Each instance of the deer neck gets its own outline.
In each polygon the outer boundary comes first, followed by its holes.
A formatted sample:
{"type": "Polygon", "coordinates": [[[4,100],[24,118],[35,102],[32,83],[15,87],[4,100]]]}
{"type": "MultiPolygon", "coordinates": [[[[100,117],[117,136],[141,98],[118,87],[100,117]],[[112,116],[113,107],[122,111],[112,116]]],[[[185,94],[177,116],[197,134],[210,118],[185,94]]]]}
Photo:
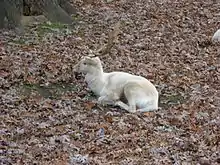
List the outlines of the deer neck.
{"type": "Polygon", "coordinates": [[[104,77],[104,72],[101,70],[95,73],[87,73],[85,77],[85,79],[87,83],[89,88],[98,96],[100,96],[100,94],[105,84],[104,77]]]}

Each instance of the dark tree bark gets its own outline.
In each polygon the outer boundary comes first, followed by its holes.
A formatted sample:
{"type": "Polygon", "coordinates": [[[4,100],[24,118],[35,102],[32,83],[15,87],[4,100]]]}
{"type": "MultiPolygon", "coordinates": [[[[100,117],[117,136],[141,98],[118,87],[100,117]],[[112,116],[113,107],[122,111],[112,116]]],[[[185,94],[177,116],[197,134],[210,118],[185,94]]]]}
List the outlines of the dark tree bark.
{"type": "Polygon", "coordinates": [[[72,6],[68,0],[58,0],[59,5],[69,14],[71,15],[72,14],[76,14],[77,13],[75,8],[72,6]]]}
{"type": "Polygon", "coordinates": [[[32,10],[32,9],[37,13],[42,13],[46,18],[52,22],[62,23],[67,24],[72,24],[74,23],[72,18],[71,18],[70,14],[75,14],[76,12],[75,8],[70,4],[68,0],[0,0],[0,28],[4,27],[5,23],[5,17],[8,22],[9,27],[13,28],[22,27],[21,22],[21,17],[23,14],[23,12],[28,12],[28,10],[32,10]],[[29,6],[31,7],[31,9],[26,7],[29,6]],[[24,4],[26,6],[23,8],[24,4]]]}
{"type": "Polygon", "coordinates": [[[73,22],[72,18],[71,18],[66,11],[61,8],[57,1],[58,0],[42,0],[37,2],[41,2],[39,7],[42,7],[43,13],[45,16],[46,17],[53,22],[59,22],[67,24],[72,24],[73,22]]]}
{"type": "Polygon", "coordinates": [[[1,26],[3,27],[5,22],[4,22],[6,17],[8,22],[8,27],[13,28],[17,27],[21,27],[21,21],[20,23],[21,17],[21,15],[23,10],[22,6],[23,6],[22,0],[0,0],[0,11],[1,15],[0,18],[1,26]]]}
{"type": "Polygon", "coordinates": [[[4,1],[2,0],[0,0],[0,28],[3,28],[4,26],[4,22],[6,15],[4,4],[4,1]]]}
{"type": "Polygon", "coordinates": [[[21,0],[4,0],[5,4],[6,15],[8,22],[8,24],[10,28],[21,27],[21,17],[23,10],[23,1],[21,0]]]}
{"type": "Polygon", "coordinates": [[[73,7],[68,1],[69,0],[24,0],[24,2],[34,10],[38,12],[42,12],[43,15],[51,21],[54,22],[58,22],[67,24],[71,24],[74,22],[69,14],[77,13],[76,12],[76,11],[73,7]]]}

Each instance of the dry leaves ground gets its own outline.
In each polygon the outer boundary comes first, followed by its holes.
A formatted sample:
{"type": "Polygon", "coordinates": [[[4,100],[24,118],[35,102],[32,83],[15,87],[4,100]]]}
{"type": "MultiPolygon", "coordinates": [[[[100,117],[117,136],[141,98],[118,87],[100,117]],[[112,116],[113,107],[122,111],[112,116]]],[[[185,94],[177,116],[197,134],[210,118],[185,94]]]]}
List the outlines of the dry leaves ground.
{"type": "Polygon", "coordinates": [[[211,43],[210,38],[220,26],[220,3],[215,0],[204,1],[200,0],[193,1],[189,0],[138,0],[88,1],[84,3],[78,0],[74,2],[80,13],[74,17],[79,23],[73,30],[61,25],[43,23],[30,26],[24,36],[19,36],[10,31],[4,30],[0,32],[0,47],[1,55],[0,68],[1,102],[0,106],[1,116],[1,164],[51,164],[55,165],[76,164],[119,164],[123,165],[162,164],[200,164],[207,165],[220,163],[220,71],[220,45],[211,43]],[[73,73],[72,68],[79,58],[101,48],[107,42],[109,33],[118,21],[121,21],[120,31],[109,54],[101,56],[106,71],[120,70],[144,76],[151,80],[157,87],[160,92],[160,111],[144,114],[129,114],[116,107],[103,107],[95,104],[96,99],[88,90],[82,79],[76,80],[73,73]]]}

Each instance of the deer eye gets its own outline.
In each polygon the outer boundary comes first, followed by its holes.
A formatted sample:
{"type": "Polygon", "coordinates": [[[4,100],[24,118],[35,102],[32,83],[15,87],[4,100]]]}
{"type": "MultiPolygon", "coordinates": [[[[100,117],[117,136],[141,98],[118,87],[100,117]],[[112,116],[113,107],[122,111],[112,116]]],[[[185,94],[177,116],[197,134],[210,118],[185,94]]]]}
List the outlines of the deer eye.
{"type": "Polygon", "coordinates": [[[83,62],[83,65],[87,65],[87,63],[85,62],[83,62]]]}

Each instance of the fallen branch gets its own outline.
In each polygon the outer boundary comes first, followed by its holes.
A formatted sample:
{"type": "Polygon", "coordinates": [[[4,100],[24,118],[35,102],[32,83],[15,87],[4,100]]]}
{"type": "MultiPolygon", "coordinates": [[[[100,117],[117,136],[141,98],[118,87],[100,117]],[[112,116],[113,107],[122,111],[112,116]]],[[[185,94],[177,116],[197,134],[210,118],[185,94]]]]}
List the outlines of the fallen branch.
{"type": "Polygon", "coordinates": [[[107,44],[102,47],[97,51],[100,55],[104,55],[110,53],[110,51],[114,45],[115,43],[115,41],[117,41],[119,33],[120,33],[120,29],[121,23],[119,20],[114,26],[112,31],[110,33],[109,31],[108,40],[107,44]]]}

